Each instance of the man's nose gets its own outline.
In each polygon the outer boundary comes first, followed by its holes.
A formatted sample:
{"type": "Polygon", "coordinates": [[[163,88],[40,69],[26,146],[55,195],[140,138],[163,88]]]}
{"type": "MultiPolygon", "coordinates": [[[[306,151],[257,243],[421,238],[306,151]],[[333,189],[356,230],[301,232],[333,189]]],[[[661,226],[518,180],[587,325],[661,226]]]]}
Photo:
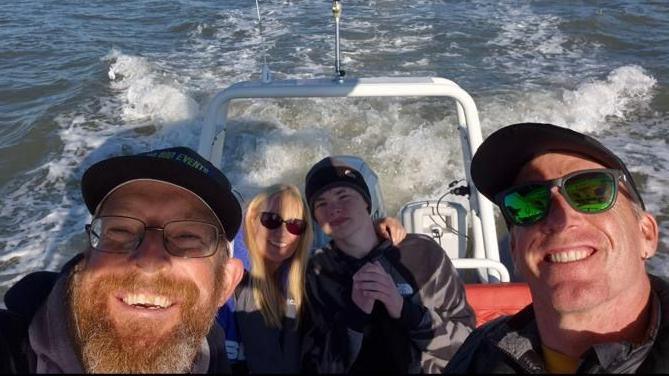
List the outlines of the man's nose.
{"type": "Polygon", "coordinates": [[[330,218],[334,217],[340,213],[342,208],[341,204],[338,202],[333,202],[329,204],[328,205],[328,213],[330,218]]]}
{"type": "Polygon", "coordinates": [[[545,220],[544,221],[544,226],[550,231],[559,231],[577,223],[582,220],[582,214],[573,208],[559,190],[557,186],[551,189],[551,196],[550,198],[551,202],[549,211],[545,220]]]}
{"type": "Polygon", "coordinates": [[[131,259],[138,268],[147,273],[154,273],[159,272],[165,269],[169,266],[171,261],[170,256],[165,247],[163,239],[163,231],[147,230],[142,241],[137,249],[131,254],[131,259]]]}

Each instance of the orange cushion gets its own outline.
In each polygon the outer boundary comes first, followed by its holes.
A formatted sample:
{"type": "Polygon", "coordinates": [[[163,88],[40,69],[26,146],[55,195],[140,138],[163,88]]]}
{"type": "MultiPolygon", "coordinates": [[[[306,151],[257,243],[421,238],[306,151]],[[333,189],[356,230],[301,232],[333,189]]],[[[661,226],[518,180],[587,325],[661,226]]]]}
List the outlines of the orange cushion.
{"type": "Polygon", "coordinates": [[[527,283],[497,283],[495,284],[465,284],[465,288],[468,301],[476,313],[477,327],[491,320],[503,315],[512,315],[524,308],[532,302],[530,291],[527,283]]]}

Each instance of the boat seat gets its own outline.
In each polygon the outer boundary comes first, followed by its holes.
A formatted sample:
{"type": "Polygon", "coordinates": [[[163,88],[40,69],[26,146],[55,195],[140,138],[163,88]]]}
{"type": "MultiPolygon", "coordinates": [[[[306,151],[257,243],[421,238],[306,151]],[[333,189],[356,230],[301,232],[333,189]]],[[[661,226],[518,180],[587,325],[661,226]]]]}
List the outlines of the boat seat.
{"type": "Polygon", "coordinates": [[[476,327],[480,326],[485,323],[498,317],[506,315],[513,315],[531,303],[532,299],[527,283],[517,283],[473,284],[465,284],[465,289],[468,302],[475,312],[476,316],[476,327]]]}
{"type": "Polygon", "coordinates": [[[511,263],[504,263],[492,258],[475,257],[471,248],[471,233],[469,233],[469,201],[464,197],[452,195],[446,200],[427,200],[411,202],[401,208],[398,215],[407,232],[423,234],[431,237],[437,242],[452,261],[460,276],[466,282],[488,282],[491,276],[490,271],[496,271],[492,276],[498,281],[507,282],[511,280],[509,271],[511,263]]]}

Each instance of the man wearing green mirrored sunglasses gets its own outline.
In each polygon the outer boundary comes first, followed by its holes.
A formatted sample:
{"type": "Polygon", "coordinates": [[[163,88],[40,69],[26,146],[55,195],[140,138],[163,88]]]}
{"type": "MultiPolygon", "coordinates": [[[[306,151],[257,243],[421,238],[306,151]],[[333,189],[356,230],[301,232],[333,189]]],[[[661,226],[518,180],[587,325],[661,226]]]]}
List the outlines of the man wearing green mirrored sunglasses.
{"type": "Polygon", "coordinates": [[[474,331],[451,361],[445,372],[474,373],[600,373],[669,372],[669,283],[646,272],[645,261],[656,253],[658,241],[658,224],[647,211],[632,176],[621,159],[595,139],[569,129],[548,124],[522,123],[502,128],[487,138],[475,153],[471,166],[472,177],[477,189],[499,207],[509,228],[511,252],[515,267],[530,287],[533,303],[515,315],[494,321],[474,331]]]}

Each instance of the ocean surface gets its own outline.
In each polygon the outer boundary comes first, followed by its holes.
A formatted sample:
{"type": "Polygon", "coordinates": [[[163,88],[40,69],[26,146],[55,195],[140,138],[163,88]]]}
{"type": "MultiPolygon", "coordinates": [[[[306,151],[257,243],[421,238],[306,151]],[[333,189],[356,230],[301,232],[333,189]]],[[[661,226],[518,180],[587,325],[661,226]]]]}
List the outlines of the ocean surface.
{"type": "MultiPolygon", "coordinates": [[[[264,51],[275,79],[329,77],[334,74],[334,40],[330,1],[260,1],[261,35],[254,0],[91,1],[53,0],[4,0],[0,6],[0,293],[28,272],[44,269],[55,270],[85,246],[84,225],[91,219],[79,194],[79,180],[86,167],[105,157],[179,145],[197,148],[203,116],[214,93],[238,81],[258,79],[264,51]]],[[[455,1],[343,0],[341,31],[342,67],[349,77],[384,76],[441,76],[455,81],[472,95],[478,107],[484,136],[505,125],[525,121],[549,122],[592,134],[621,155],[637,178],[648,209],[657,215],[662,236],[658,255],[649,261],[651,271],[669,276],[669,14],[668,1],[455,1]]],[[[438,99],[331,99],[238,101],[231,106],[223,169],[239,192],[248,199],[262,187],[282,181],[302,185],[308,166],[329,154],[351,154],[363,157],[379,175],[388,213],[394,215],[405,202],[441,196],[450,181],[463,178],[461,154],[451,101],[446,108],[438,99]]]]}

